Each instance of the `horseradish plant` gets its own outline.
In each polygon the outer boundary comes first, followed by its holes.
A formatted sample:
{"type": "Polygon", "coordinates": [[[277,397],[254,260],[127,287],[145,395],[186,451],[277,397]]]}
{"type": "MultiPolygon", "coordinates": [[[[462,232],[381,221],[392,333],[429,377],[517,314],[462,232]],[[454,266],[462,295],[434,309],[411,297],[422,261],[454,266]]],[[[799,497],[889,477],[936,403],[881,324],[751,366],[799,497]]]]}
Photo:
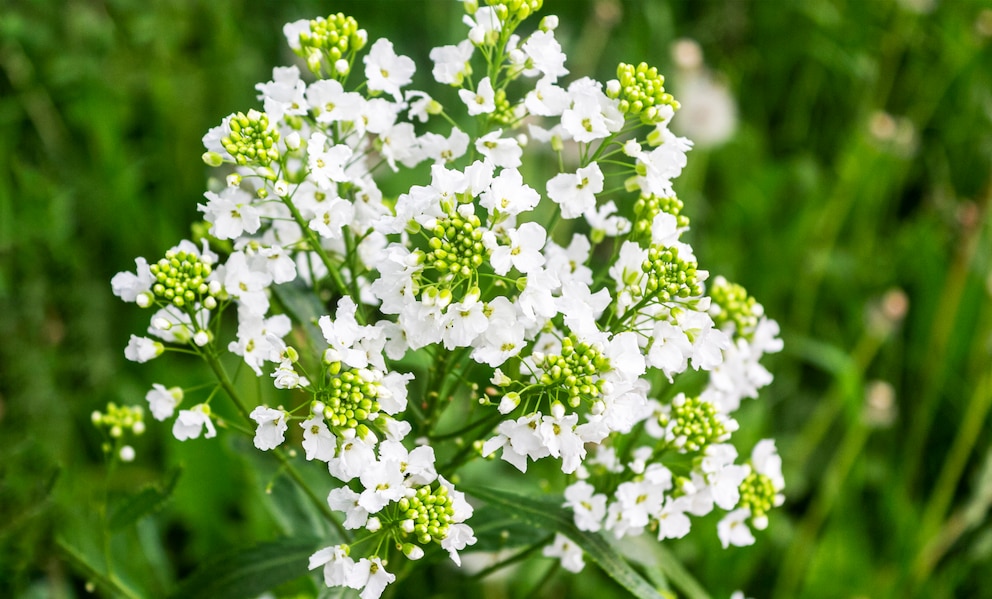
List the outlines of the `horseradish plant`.
{"type": "MultiPolygon", "coordinates": [[[[690,223],[672,188],[692,143],[669,132],[680,104],[663,88],[664,78],[647,64],[619,64],[615,79],[570,78],[552,15],[524,34],[520,26],[541,7],[541,0],[493,0],[481,7],[466,1],[466,39],[430,51],[435,91],[410,89],[417,66],[387,39],[370,40],[354,19],[341,14],[290,23],[282,31],[303,66],[276,67],[271,80],[257,85],[261,106],[232,114],[206,134],[204,161],[222,175],[198,207],[210,229],[198,242],[182,241],[156,261],[136,260],[136,272],[119,273],[111,283],[116,296],[153,311],[146,336],[132,336],[125,357],[142,363],[168,352],[195,353],[218,377],[214,385],[190,391],[155,383],[146,397],[153,418],[169,422],[178,441],[246,431],[259,451],[272,452],[296,484],[307,485],[297,469],[304,460],[326,465],[327,499],[305,488],[335,532],[308,560],[327,586],[359,588],[364,599],[379,597],[407,561],[446,553],[456,565],[475,543],[473,507],[538,500],[505,492],[504,485],[520,488],[532,462],[552,461],[568,483],[546,492],[575,526],[547,519],[543,553],[575,573],[610,550],[588,540],[650,535],[661,541],[689,534],[694,517],[725,511],[715,531],[724,546],[753,544],[752,529],[765,529],[771,507],[781,504],[784,483],[774,441],[760,441],[743,460],[731,442],[738,405],[773,380],[759,360],[781,348],[777,326],[743,288],[702,270],[683,236],[690,223]],[[254,399],[241,395],[221,360],[231,353],[275,389],[254,399]],[[230,399],[242,421],[218,423],[211,406],[230,399]],[[471,475],[485,459],[507,461],[497,478],[471,475]],[[221,323],[224,314],[237,318],[234,336],[221,323]],[[403,187],[395,196],[382,191],[385,180],[403,187]]],[[[116,408],[93,417],[115,440],[141,423],[141,415],[116,408]]],[[[133,460],[134,450],[117,442],[107,452],[133,460]]],[[[621,579],[633,592],[644,592],[633,579],[621,579]]]]}

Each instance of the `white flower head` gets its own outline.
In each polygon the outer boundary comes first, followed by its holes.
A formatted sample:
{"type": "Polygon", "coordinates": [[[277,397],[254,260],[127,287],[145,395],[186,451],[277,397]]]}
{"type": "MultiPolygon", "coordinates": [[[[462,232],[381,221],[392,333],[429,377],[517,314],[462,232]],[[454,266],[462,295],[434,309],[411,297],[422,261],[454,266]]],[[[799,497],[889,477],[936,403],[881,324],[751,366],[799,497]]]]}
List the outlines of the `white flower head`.
{"type": "Polygon", "coordinates": [[[363,59],[369,89],[373,91],[380,91],[390,94],[398,104],[403,101],[401,88],[410,83],[416,67],[414,61],[408,57],[396,54],[392,43],[384,38],[380,38],[372,46],[368,53],[363,59]]]}
{"type": "Polygon", "coordinates": [[[211,438],[216,436],[216,430],[210,417],[210,410],[208,404],[199,404],[187,410],[180,410],[172,430],[174,436],[180,441],[199,438],[202,433],[205,438],[211,438]]]}
{"type": "Polygon", "coordinates": [[[459,96],[467,108],[469,115],[473,116],[490,113],[496,110],[495,97],[495,93],[491,81],[489,77],[486,77],[479,82],[476,91],[465,89],[458,90],[459,96]]]}
{"type": "Polygon", "coordinates": [[[172,416],[175,409],[183,399],[183,393],[182,389],[178,387],[166,388],[161,384],[155,383],[152,390],[148,390],[145,397],[149,404],[153,417],[157,420],[162,421],[172,416]]]}
{"type": "Polygon", "coordinates": [[[543,548],[542,553],[545,557],[556,557],[560,559],[562,567],[571,572],[576,573],[580,572],[584,567],[583,551],[579,546],[560,533],[556,533],[554,541],[543,548]]]}
{"type": "Polygon", "coordinates": [[[249,415],[251,419],[256,421],[257,425],[254,442],[255,447],[263,451],[273,449],[283,443],[288,425],[286,412],[280,409],[275,409],[262,406],[258,406],[249,415]]]}

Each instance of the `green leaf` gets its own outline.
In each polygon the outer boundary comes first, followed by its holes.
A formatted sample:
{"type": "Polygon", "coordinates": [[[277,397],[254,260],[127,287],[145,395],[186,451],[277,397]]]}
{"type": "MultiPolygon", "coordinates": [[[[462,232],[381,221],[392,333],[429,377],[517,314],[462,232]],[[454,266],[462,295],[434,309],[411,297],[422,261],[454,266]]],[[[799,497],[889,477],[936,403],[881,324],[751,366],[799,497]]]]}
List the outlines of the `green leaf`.
{"type": "Polygon", "coordinates": [[[699,582],[695,580],[692,576],[664,544],[656,541],[652,538],[642,536],[623,544],[622,553],[626,558],[643,567],[649,578],[654,580],[654,575],[659,575],[667,582],[679,588],[687,599],[708,599],[709,595],[699,582]]]}
{"type": "Polygon", "coordinates": [[[161,487],[154,485],[147,486],[139,492],[123,501],[110,518],[108,524],[110,531],[118,531],[136,522],[145,516],[160,509],[171,496],[179,479],[182,469],[178,467],[172,470],[161,487]]]}
{"type": "Polygon", "coordinates": [[[327,307],[322,304],[316,295],[314,290],[308,287],[301,281],[297,281],[271,286],[272,291],[286,312],[298,323],[302,323],[309,339],[317,347],[326,347],[326,342],[321,332],[316,323],[320,317],[329,313],[327,307]]]}
{"type": "Polygon", "coordinates": [[[305,575],[308,570],[308,559],[316,550],[321,541],[312,537],[286,537],[231,552],[202,566],[182,582],[171,596],[177,599],[216,599],[253,597],[280,585],[305,575]]]}
{"type": "Polygon", "coordinates": [[[100,558],[92,555],[88,555],[82,550],[71,544],[63,538],[59,538],[56,542],[64,557],[80,572],[86,577],[87,581],[115,596],[122,596],[130,599],[140,597],[141,595],[114,575],[108,575],[102,565],[98,565],[100,558]]]}
{"type": "Polygon", "coordinates": [[[548,531],[561,533],[574,542],[611,577],[635,596],[641,599],[662,599],[664,596],[641,576],[620,554],[614,546],[602,535],[580,530],[575,526],[571,511],[562,507],[562,502],[534,497],[514,492],[489,488],[461,485],[461,490],[483,501],[528,524],[548,531]]]}
{"type": "Polygon", "coordinates": [[[481,523],[472,528],[477,541],[472,547],[473,551],[496,552],[507,549],[513,549],[532,544],[547,536],[547,532],[511,516],[506,515],[504,510],[490,505],[485,505],[476,510],[472,521],[481,523]]]}

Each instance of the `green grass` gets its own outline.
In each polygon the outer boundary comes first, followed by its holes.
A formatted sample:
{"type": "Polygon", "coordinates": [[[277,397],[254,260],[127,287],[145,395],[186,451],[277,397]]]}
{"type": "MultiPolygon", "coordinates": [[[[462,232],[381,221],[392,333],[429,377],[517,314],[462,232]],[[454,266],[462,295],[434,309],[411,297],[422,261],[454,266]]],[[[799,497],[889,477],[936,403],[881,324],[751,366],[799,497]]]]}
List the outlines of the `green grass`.
{"type": "MultiPolygon", "coordinates": [[[[699,41],[708,66],[725,78],[738,102],[739,126],[733,140],[715,149],[694,151],[677,188],[692,222],[691,240],[701,263],[746,287],[782,325],[786,348],[770,365],[777,381],[740,413],[745,448],[761,437],[776,437],[785,463],[787,501],[752,548],[724,550],[704,531],[669,547],[716,598],[740,587],[753,597],[992,597],[986,574],[992,566],[990,421],[992,346],[990,204],[992,186],[992,3],[947,1],[920,15],[893,1],[548,2],[543,12],[561,14],[560,37],[573,74],[610,78],[617,63],[646,61],[672,74],[669,44],[679,36],[699,41]],[[886,381],[895,391],[895,421],[876,427],[865,419],[865,390],[872,381],[886,381]],[[893,288],[909,300],[905,318],[881,322],[879,306],[893,288]],[[892,116],[903,137],[879,138],[882,112],[892,116]]],[[[151,382],[192,385],[204,378],[191,361],[179,374],[165,363],[126,364],[121,349],[147,316],[112,297],[109,282],[114,273],[132,268],[134,257],[156,255],[188,234],[209,173],[200,160],[200,137],[226,114],[256,106],[253,85],[290,60],[280,31],[283,22],[339,10],[354,15],[373,37],[386,36],[423,68],[431,45],[453,42],[462,32],[457,4],[437,2],[304,3],[80,1],[13,1],[0,18],[0,597],[83,596],[87,573],[55,540],[99,557],[100,502],[162,480],[171,465],[185,465],[173,498],[156,515],[113,537],[112,554],[135,556],[121,565],[120,578],[159,596],[210,555],[303,526],[303,521],[279,521],[265,508],[267,480],[256,480],[227,447],[168,443],[168,430],[153,423],[137,447],[140,459],[107,478],[89,413],[111,401],[138,405],[151,382]]],[[[546,589],[548,596],[599,597],[617,588],[594,572],[580,579],[558,575],[546,589]]],[[[503,586],[513,595],[533,587],[548,566],[540,561],[503,586]]],[[[393,591],[395,597],[435,582],[436,571],[393,591]]],[[[669,89],[679,98],[677,77],[669,89]]]]}

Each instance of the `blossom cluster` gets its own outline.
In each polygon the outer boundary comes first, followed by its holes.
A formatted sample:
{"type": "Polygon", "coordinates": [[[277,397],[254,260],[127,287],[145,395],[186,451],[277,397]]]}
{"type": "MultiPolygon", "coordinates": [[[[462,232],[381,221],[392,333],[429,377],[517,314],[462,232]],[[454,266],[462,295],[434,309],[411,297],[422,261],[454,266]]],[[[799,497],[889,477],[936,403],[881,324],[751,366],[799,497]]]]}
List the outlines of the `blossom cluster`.
{"type": "MultiPolygon", "coordinates": [[[[435,543],[458,565],[460,552],[475,543],[471,506],[457,486],[457,469],[472,458],[499,458],[525,473],[532,462],[553,459],[572,481],[563,494],[580,530],[626,536],[649,531],[660,539],[681,537],[690,530],[689,517],[726,510],[717,530],[724,546],[750,544],[785,487],[773,440],[761,441],[744,464],[736,464],[734,411],[773,378],[759,360],[781,348],[777,326],[743,288],[702,270],[684,236],[690,224],[671,185],[684,167],[691,142],[668,129],[679,107],[655,67],[621,64],[606,85],[589,77],[570,79],[552,15],[526,35],[517,28],[542,6],[540,0],[490,0],[485,7],[466,1],[465,40],[431,50],[434,93],[414,88],[416,65],[384,38],[372,41],[353,19],[340,14],[286,24],[283,34],[305,67],[276,67],[271,80],[256,85],[262,107],[232,114],[205,135],[205,163],[226,173],[199,206],[210,232],[199,245],[185,240],[152,265],[139,257],[136,270],[116,275],[111,286],[120,299],[154,310],[147,336],[132,336],[124,355],[140,363],[172,350],[197,353],[218,369],[220,355],[235,354],[258,376],[270,378],[280,405],[238,406],[254,428],[254,446],[275,452],[291,438],[300,438],[307,460],[324,462],[336,486],[326,499],[348,530],[361,530],[361,539],[327,546],[309,560],[328,585],[362,589],[362,599],[376,598],[393,579],[389,556],[419,559],[435,543]],[[438,430],[445,409],[484,414],[456,437],[438,430]],[[294,312],[286,297],[301,290],[325,312],[309,322],[294,312]],[[435,460],[445,438],[456,438],[464,449],[445,465],[435,460]],[[688,370],[705,374],[691,391],[675,394],[673,382],[688,370]],[[237,314],[236,335],[224,344],[219,316],[230,308],[237,314]],[[403,191],[391,197],[381,183],[403,180],[403,191]],[[421,354],[432,366],[417,372],[413,354],[421,354]]],[[[154,419],[172,421],[178,440],[216,435],[210,397],[187,407],[183,389],[156,384],[146,396],[154,419]]],[[[562,537],[545,549],[574,571],[582,568],[581,548],[562,537]]]]}

